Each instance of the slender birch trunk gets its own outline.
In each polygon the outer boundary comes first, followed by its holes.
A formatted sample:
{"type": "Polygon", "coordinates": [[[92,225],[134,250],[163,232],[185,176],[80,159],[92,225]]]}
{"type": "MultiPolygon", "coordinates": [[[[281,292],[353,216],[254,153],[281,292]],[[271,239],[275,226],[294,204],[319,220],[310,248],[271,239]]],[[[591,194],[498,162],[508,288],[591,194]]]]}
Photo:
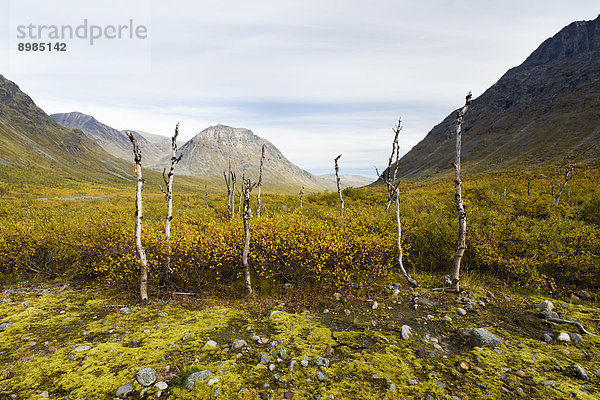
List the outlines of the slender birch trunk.
{"type": "Polygon", "coordinates": [[[340,213],[343,218],[344,207],[344,203],[341,190],[339,173],[339,169],[338,160],[341,158],[342,154],[340,154],[334,159],[335,165],[335,172],[336,178],[337,190],[339,195],[340,203],[340,213]]]}
{"type": "MultiPolygon", "coordinates": [[[[171,266],[171,247],[170,243],[171,223],[173,216],[173,191],[174,171],[175,167],[182,158],[183,154],[177,155],[177,137],[179,133],[179,123],[177,123],[174,134],[173,133],[171,144],[171,162],[168,174],[165,177],[166,168],[164,169],[162,174],[166,187],[166,191],[159,185],[160,189],[165,196],[167,201],[167,212],[165,224],[165,237],[167,246],[166,250],[165,269],[164,267],[163,278],[167,274],[171,266]]],[[[189,207],[189,195],[188,197],[188,209],[189,207]]]]}
{"type": "Polygon", "coordinates": [[[189,211],[190,205],[190,195],[188,195],[187,198],[186,209],[188,209],[189,211]]]}
{"type": "Polygon", "coordinates": [[[245,287],[245,293],[247,297],[252,296],[253,292],[251,281],[251,277],[250,268],[248,263],[248,259],[250,239],[250,230],[249,223],[251,216],[250,198],[251,192],[255,184],[251,183],[250,179],[243,179],[242,184],[242,192],[240,196],[243,196],[243,224],[245,236],[242,257],[242,265],[244,273],[245,287]]]}
{"type": "Polygon", "coordinates": [[[232,187],[231,194],[231,219],[235,214],[235,200],[236,180],[236,173],[232,171],[231,173],[230,171],[232,187]]]}
{"type": "Polygon", "coordinates": [[[262,146],[260,163],[259,170],[259,177],[257,185],[258,194],[257,195],[257,217],[259,217],[260,219],[261,213],[261,205],[262,207],[261,196],[262,177],[263,171],[263,165],[265,157],[265,145],[263,144],[262,146]]]}
{"type": "Polygon", "coordinates": [[[401,119],[399,118],[397,127],[393,129],[394,135],[395,133],[394,140],[392,146],[392,152],[389,159],[388,163],[388,167],[386,171],[386,178],[383,180],[386,181],[388,191],[388,202],[386,208],[388,210],[395,194],[394,187],[397,177],[397,173],[399,166],[399,150],[398,137],[400,132],[402,128],[401,123],[401,119]],[[393,174],[391,172],[394,159],[395,154],[395,164],[393,174]]]}
{"type": "Polygon", "coordinates": [[[301,191],[299,193],[300,205],[300,209],[304,208],[303,207],[303,199],[304,191],[304,187],[302,187],[301,191]]]}
{"type": "Polygon", "coordinates": [[[466,97],[465,106],[461,109],[457,110],[456,125],[456,155],[454,164],[455,172],[455,200],[458,217],[458,243],[457,250],[454,256],[452,272],[451,273],[451,288],[457,291],[460,290],[459,280],[461,261],[466,249],[466,238],[467,228],[466,219],[467,215],[464,206],[462,195],[462,182],[460,177],[461,169],[461,154],[462,126],[463,118],[472,102],[472,94],[470,91],[466,97]]]}
{"type": "Polygon", "coordinates": [[[127,135],[132,143],[134,156],[134,161],[136,165],[137,186],[136,193],[136,211],[135,215],[136,219],[135,226],[135,239],[136,247],[140,263],[140,296],[143,303],[148,301],[147,289],[148,271],[146,253],[141,241],[143,213],[142,194],[144,181],[142,177],[141,151],[134,137],[131,132],[127,132],[127,135]]]}
{"type": "Polygon", "coordinates": [[[396,213],[396,217],[398,232],[398,236],[397,243],[399,251],[399,256],[398,260],[401,272],[407,280],[412,287],[418,287],[421,285],[415,279],[411,277],[409,273],[406,270],[403,265],[403,252],[401,242],[402,233],[400,217],[399,204],[399,189],[395,187],[396,213]]]}
{"type": "Polygon", "coordinates": [[[231,196],[231,176],[232,178],[231,166],[229,162],[229,168],[227,172],[224,171],[223,174],[227,189],[227,210],[228,218],[230,219],[232,218],[232,214],[231,203],[232,205],[231,196]]]}

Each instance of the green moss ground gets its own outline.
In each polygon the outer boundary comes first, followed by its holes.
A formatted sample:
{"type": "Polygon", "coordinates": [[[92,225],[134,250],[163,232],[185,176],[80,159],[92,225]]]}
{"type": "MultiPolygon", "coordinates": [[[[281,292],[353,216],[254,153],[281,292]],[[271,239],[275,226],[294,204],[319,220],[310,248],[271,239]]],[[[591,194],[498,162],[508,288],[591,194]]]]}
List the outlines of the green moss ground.
{"type": "MultiPolygon", "coordinates": [[[[570,398],[595,399],[600,398],[600,338],[586,335],[582,344],[546,344],[540,340],[542,333],[577,332],[572,325],[548,326],[538,316],[534,306],[542,297],[510,293],[510,301],[498,294],[462,317],[455,313],[466,297],[476,300],[484,296],[475,290],[460,297],[453,294],[404,289],[396,296],[385,290],[376,298],[380,306],[374,311],[365,297],[339,301],[324,295],[307,311],[290,302],[294,293],[284,296],[287,304],[277,304],[277,298],[250,300],[194,299],[158,301],[147,305],[135,305],[125,296],[108,288],[80,288],[75,284],[16,284],[6,288],[0,296],[0,323],[13,322],[0,335],[0,398],[36,399],[46,390],[51,398],[88,399],[114,399],[116,389],[127,382],[133,382],[135,391],[129,398],[156,398],[158,388],[143,389],[135,380],[136,371],[146,366],[154,368],[169,387],[160,393],[162,398],[183,399],[213,399],[218,388],[218,398],[247,399],[268,395],[273,399],[282,399],[287,391],[295,398],[314,398],[314,394],[340,399],[450,399],[452,395],[464,399],[570,398]],[[485,327],[503,339],[503,345],[497,349],[469,347],[465,333],[474,327],[485,327]],[[209,387],[207,382],[197,382],[194,390],[185,389],[185,378],[194,371],[210,370],[219,381],[209,387]],[[590,380],[585,381],[569,374],[575,363],[584,368],[590,380]],[[403,323],[413,327],[413,338],[403,341],[400,331],[403,323]],[[235,350],[230,345],[236,339],[247,340],[246,348],[235,350]],[[317,357],[328,357],[329,367],[316,367],[317,357]],[[266,364],[258,363],[262,352],[269,354],[271,361],[266,364]],[[457,366],[458,361],[467,361],[471,367],[465,371],[457,366]],[[133,307],[129,315],[119,311],[124,304],[133,307]],[[309,367],[300,366],[304,355],[309,359],[309,367]],[[267,343],[252,340],[253,335],[268,339],[267,343]],[[208,340],[217,341],[216,349],[205,345],[208,340]],[[89,350],[77,351],[76,346],[90,346],[89,350]],[[554,386],[545,386],[541,381],[554,381],[554,386]],[[415,296],[419,297],[417,310],[413,308],[415,296]],[[319,370],[327,377],[319,381],[319,370]],[[330,312],[323,313],[324,303],[330,312]],[[281,347],[287,351],[281,358],[281,347]],[[419,384],[408,384],[412,378],[419,384]]],[[[593,332],[600,331],[597,303],[572,300],[551,299],[560,313],[577,319],[593,332]]]]}

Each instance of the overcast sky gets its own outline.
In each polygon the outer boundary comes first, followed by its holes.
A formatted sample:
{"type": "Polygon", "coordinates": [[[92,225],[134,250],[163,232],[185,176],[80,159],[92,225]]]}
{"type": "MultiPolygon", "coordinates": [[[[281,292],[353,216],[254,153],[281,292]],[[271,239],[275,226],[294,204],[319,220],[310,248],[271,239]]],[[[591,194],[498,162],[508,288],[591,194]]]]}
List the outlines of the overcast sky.
{"type": "Polygon", "coordinates": [[[411,1],[397,0],[199,1],[176,0],[162,1],[118,1],[123,6],[112,9],[105,1],[41,0],[23,16],[23,0],[13,0],[11,17],[9,0],[0,1],[0,50],[7,55],[16,48],[14,22],[25,17],[37,24],[51,24],[49,6],[65,21],[72,23],[86,19],[104,24],[130,19],[148,25],[148,39],[136,42],[101,41],[93,46],[94,57],[77,55],[74,50],[63,54],[60,72],[48,61],[31,61],[28,69],[23,58],[0,58],[0,74],[17,83],[47,113],[82,111],[117,129],[134,129],[170,136],[176,122],[181,122],[181,136],[185,141],[210,125],[221,124],[248,128],[276,145],[290,161],[316,174],[332,172],[333,158],[342,152],[341,172],[374,176],[373,164],[384,168],[393,136],[391,129],[401,115],[404,127],[400,144],[403,154],[419,142],[434,125],[462,104],[469,89],[477,98],[510,68],[519,64],[545,40],[573,21],[595,19],[600,12],[600,0],[562,1],[411,1]],[[116,74],[115,64],[123,68],[116,74]]]}

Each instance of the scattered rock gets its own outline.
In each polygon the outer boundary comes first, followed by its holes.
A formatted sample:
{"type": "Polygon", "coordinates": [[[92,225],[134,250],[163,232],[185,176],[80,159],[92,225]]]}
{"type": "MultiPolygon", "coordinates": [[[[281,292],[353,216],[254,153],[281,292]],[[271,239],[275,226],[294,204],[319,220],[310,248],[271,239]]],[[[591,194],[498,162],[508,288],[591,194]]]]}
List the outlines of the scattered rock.
{"type": "Polygon", "coordinates": [[[219,382],[219,379],[216,377],[212,377],[214,378],[209,379],[207,383],[208,386],[211,386],[219,382]]]}
{"type": "Polygon", "coordinates": [[[570,338],[572,342],[577,344],[583,342],[583,337],[578,333],[570,333],[570,338]]]}
{"type": "Polygon", "coordinates": [[[191,373],[193,374],[189,375],[186,381],[185,386],[187,389],[192,390],[194,389],[196,380],[197,381],[203,381],[213,375],[211,371],[207,370],[202,370],[202,371],[191,373]]]}
{"type": "Polygon", "coordinates": [[[32,307],[32,304],[28,301],[26,301],[21,304],[24,305],[26,307],[32,307]]]}
{"type": "Polygon", "coordinates": [[[444,382],[437,380],[435,382],[437,386],[441,388],[442,389],[446,388],[446,384],[444,382]]]}
{"type": "Polygon", "coordinates": [[[277,310],[275,310],[271,312],[269,316],[269,318],[270,318],[276,315],[280,315],[281,313],[281,311],[277,310]]]}
{"type": "Polygon", "coordinates": [[[163,391],[167,389],[168,388],[168,384],[167,383],[163,381],[156,382],[154,386],[158,388],[159,390],[163,391]]]}
{"type": "Polygon", "coordinates": [[[390,383],[389,387],[388,388],[389,391],[396,391],[397,389],[396,385],[394,383],[390,383]]]}
{"type": "Polygon", "coordinates": [[[287,399],[292,399],[293,397],[293,393],[288,391],[289,392],[285,392],[284,394],[284,398],[287,399]]]}
{"type": "Polygon", "coordinates": [[[318,367],[329,367],[330,362],[329,359],[328,359],[324,357],[318,357],[315,363],[318,367]]]}
{"type": "Polygon", "coordinates": [[[247,343],[245,340],[239,339],[233,342],[231,346],[234,350],[240,349],[247,345],[247,343]]]}
{"type": "Polygon", "coordinates": [[[125,306],[120,309],[120,313],[124,315],[126,315],[130,314],[133,310],[133,308],[131,307],[125,306]]]}
{"type": "Polygon", "coordinates": [[[4,323],[0,324],[0,332],[4,331],[7,328],[14,325],[13,324],[12,322],[6,322],[8,323],[4,323]]]}
{"type": "Polygon", "coordinates": [[[159,312],[158,315],[160,317],[164,317],[168,316],[168,313],[167,313],[163,311],[159,312]]]}
{"type": "Polygon", "coordinates": [[[456,313],[462,316],[466,315],[467,313],[467,312],[464,308],[460,308],[460,307],[456,309],[456,313]]]}
{"type": "Polygon", "coordinates": [[[411,385],[417,385],[420,383],[415,379],[411,379],[413,378],[409,379],[408,384],[411,385]]]}
{"type": "Polygon", "coordinates": [[[44,391],[40,393],[39,396],[40,397],[45,398],[49,398],[49,394],[48,391],[44,391]]]}
{"type": "Polygon", "coordinates": [[[309,363],[309,360],[307,356],[306,355],[302,357],[304,358],[300,361],[301,366],[304,367],[308,367],[309,363]]]}
{"type": "Polygon", "coordinates": [[[82,345],[74,348],[74,350],[78,352],[85,351],[89,351],[92,347],[88,345],[82,345]]]}
{"type": "Polygon", "coordinates": [[[291,290],[294,289],[294,285],[290,283],[285,283],[282,285],[283,289],[287,290],[291,290]]]}
{"type": "Polygon", "coordinates": [[[574,365],[573,368],[576,375],[579,379],[586,381],[590,380],[589,379],[588,375],[582,367],[578,365],[574,365]]]}
{"type": "Polygon", "coordinates": [[[554,381],[550,381],[542,380],[540,383],[541,385],[549,387],[552,387],[556,385],[556,382],[554,381]]]}
{"type": "Polygon", "coordinates": [[[552,343],[554,342],[554,338],[553,338],[552,334],[548,333],[544,333],[541,340],[547,343],[552,343]]]}
{"type": "Polygon", "coordinates": [[[522,369],[521,371],[520,369],[516,371],[515,374],[516,375],[521,378],[523,378],[527,375],[526,374],[522,369]]]}
{"type": "Polygon", "coordinates": [[[406,340],[410,339],[410,338],[412,334],[412,329],[410,326],[406,325],[402,325],[401,330],[401,335],[402,339],[406,340]]]}
{"type": "Polygon", "coordinates": [[[491,347],[497,347],[502,345],[500,338],[499,338],[484,328],[475,328],[470,331],[470,338],[471,346],[474,347],[488,346],[491,347]]]}
{"type": "Polygon", "coordinates": [[[570,342],[571,340],[570,336],[569,334],[565,332],[561,332],[558,336],[557,340],[560,342],[570,342]]]}
{"type": "Polygon", "coordinates": [[[285,359],[287,354],[287,351],[285,347],[283,346],[282,346],[279,351],[279,355],[281,359],[285,359]]]}
{"type": "Polygon", "coordinates": [[[552,311],[554,308],[554,306],[552,302],[548,300],[545,300],[536,305],[536,309],[537,308],[541,310],[545,310],[552,311]]]}
{"type": "Polygon", "coordinates": [[[156,382],[157,376],[157,372],[153,369],[149,367],[146,367],[141,369],[137,372],[136,377],[137,382],[141,384],[143,386],[150,386],[156,382]]]}
{"type": "Polygon", "coordinates": [[[323,381],[328,380],[328,378],[322,371],[318,370],[317,373],[317,378],[319,381],[323,381]]]}
{"type": "Polygon", "coordinates": [[[542,318],[546,319],[550,318],[554,318],[558,319],[559,317],[558,313],[554,312],[556,311],[545,310],[540,312],[540,314],[542,318]]]}
{"type": "Polygon", "coordinates": [[[262,363],[266,365],[271,361],[269,356],[268,354],[263,352],[259,357],[259,363],[262,363]]]}
{"type": "Polygon", "coordinates": [[[371,307],[372,310],[374,310],[378,309],[378,305],[377,301],[374,301],[371,307]]]}
{"type": "Polygon", "coordinates": [[[125,397],[129,394],[134,390],[133,386],[131,382],[128,382],[117,388],[115,395],[117,397],[125,397]]]}
{"type": "Polygon", "coordinates": [[[212,347],[214,348],[218,346],[218,345],[215,341],[211,340],[210,340],[205,343],[206,348],[207,347],[212,347]]]}
{"type": "Polygon", "coordinates": [[[458,366],[460,370],[464,371],[468,371],[470,369],[470,365],[466,360],[462,360],[458,362],[457,365],[458,366]]]}
{"type": "Polygon", "coordinates": [[[344,309],[345,316],[346,314],[347,316],[351,314],[351,311],[347,309],[344,309]]]}

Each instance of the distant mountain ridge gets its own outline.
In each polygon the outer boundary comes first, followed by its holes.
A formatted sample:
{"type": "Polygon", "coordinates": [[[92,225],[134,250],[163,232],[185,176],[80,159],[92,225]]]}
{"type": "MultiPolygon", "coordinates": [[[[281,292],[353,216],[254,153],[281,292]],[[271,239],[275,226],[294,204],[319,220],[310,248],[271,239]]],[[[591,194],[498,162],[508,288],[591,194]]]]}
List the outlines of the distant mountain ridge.
{"type": "MultiPolygon", "coordinates": [[[[119,131],[98,121],[92,116],[77,112],[52,114],[51,117],[58,123],[69,128],[79,129],[97,143],[105,150],[116,157],[129,161],[133,159],[132,144],[124,131],[119,131]]],[[[142,159],[143,165],[149,165],[154,164],[169,153],[170,145],[170,139],[165,137],[163,142],[153,137],[153,141],[148,140],[145,136],[135,131],[131,131],[138,143],[142,152],[142,159]]]]}
{"type": "MultiPolygon", "coordinates": [[[[263,182],[268,186],[275,187],[282,185],[291,189],[295,186],[299,191],[302,186],[308,189],[319,190],[330,186],[326,181],[301,169],[286,159],[283,155],[271,142],[256,135],[250,130],[243,128],[236,128],[224,125],[216,125],[203,130],[179,149],[184,155],[177,167],[179,173],[184,174],[204,176],[222,176],[224,170],[228,170],[229,162],[237,174],[237,178],[240,182],[243,174],[255,181],[258,179],[262,145],[265,145],[265,157],[263,175],[263,182]]],[[[168,159],[164,159],[158,165],[164,164],[168,159]]]]}
{"type": "MultiPolygon", "coordinates": [[[[506,169],[517,167],[533,167],[549,163],[557,163],[567,158],[577,160],[600,160],[600,17],[592,21],[574,22],[540,45],[522,64],[507,71],[495,84],[474,100],[464,119],[462,153],[466,171],[477,172],[506,169]]],[[[451,170],[451,162],[454,156],[454,137],[455,111],[434,127],[423,140],[402,157],[399,163],[399,177],[414,178],[451,170]]],[[[457,99],[457,107],[462,106],[461,99],[457,99]]]]}

